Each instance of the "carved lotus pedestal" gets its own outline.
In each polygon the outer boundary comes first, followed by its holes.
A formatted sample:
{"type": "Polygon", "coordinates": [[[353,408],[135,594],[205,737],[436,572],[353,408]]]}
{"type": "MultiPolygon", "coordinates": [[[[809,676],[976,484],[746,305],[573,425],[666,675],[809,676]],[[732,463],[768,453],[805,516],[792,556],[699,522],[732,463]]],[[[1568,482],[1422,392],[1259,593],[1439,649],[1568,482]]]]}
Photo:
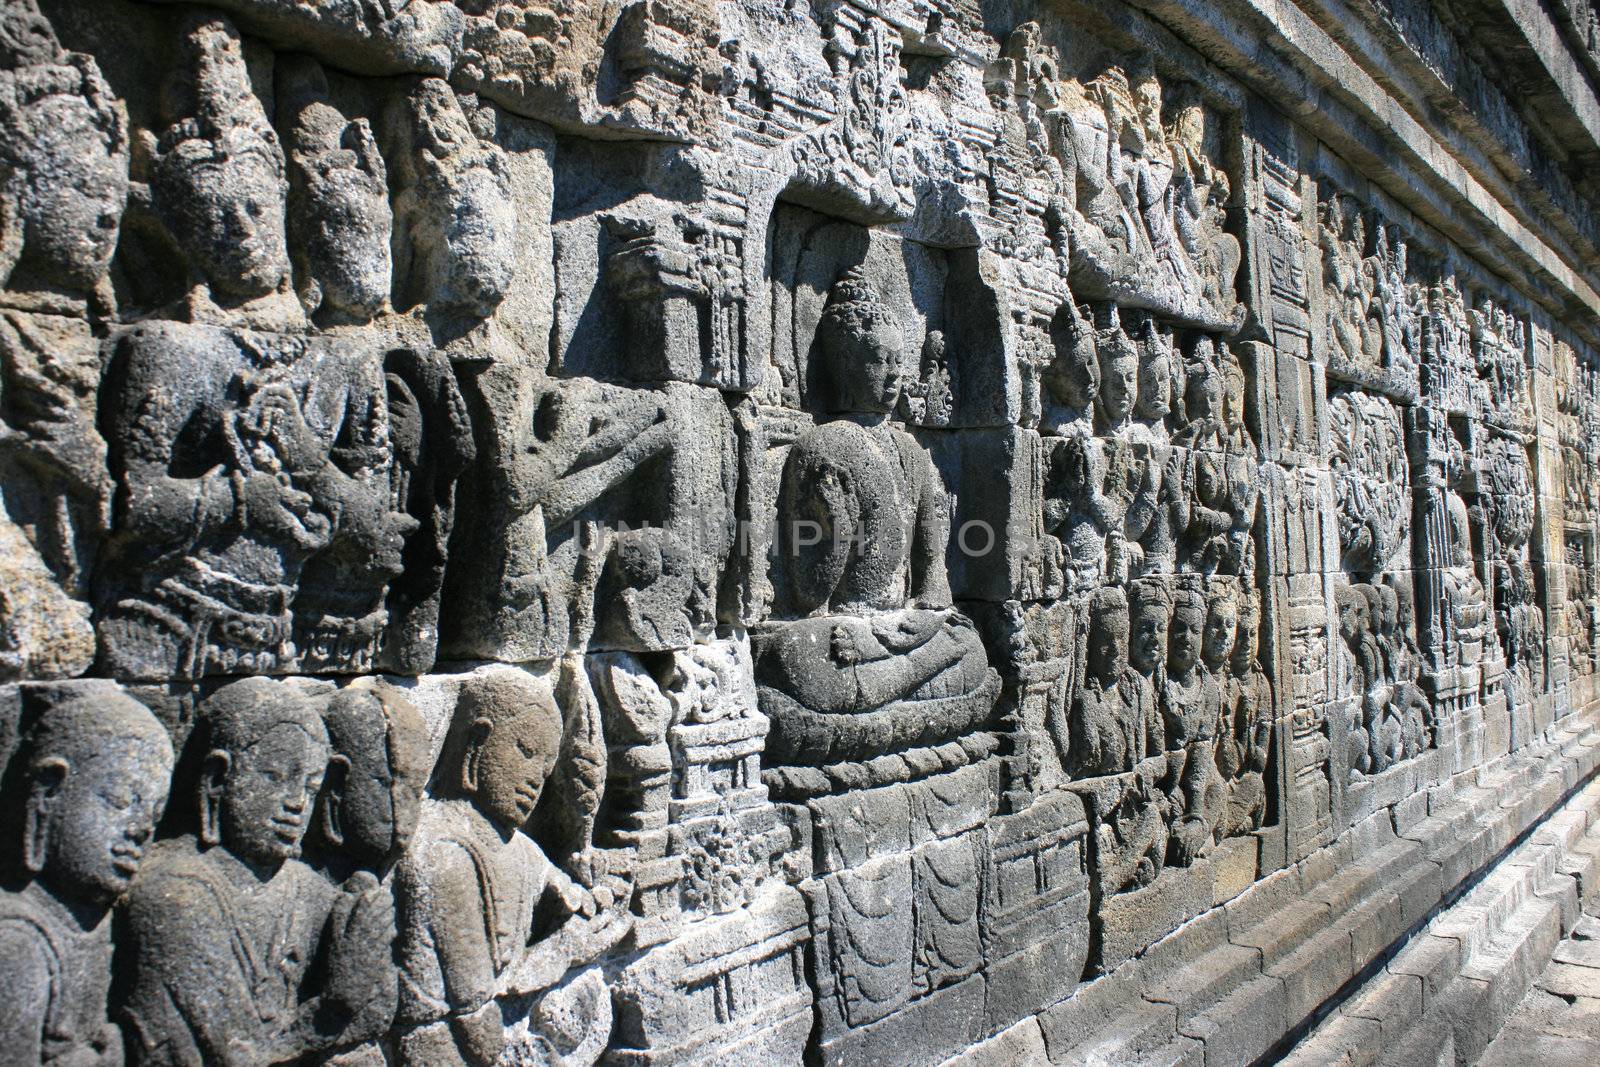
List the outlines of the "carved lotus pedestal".
{"type": "Polygon", "coordinates": [[[1001,684],[969,619],[951,610],[910,609],[868,617],[826,616],[779,624],[751,632],[760,709],[773,722],[765,756],[768,784],[779,799],[797,799],[845,790],[909,781],[970,764],[994,751],[994,737],[981,730],[990,717],[1001,684]]]}

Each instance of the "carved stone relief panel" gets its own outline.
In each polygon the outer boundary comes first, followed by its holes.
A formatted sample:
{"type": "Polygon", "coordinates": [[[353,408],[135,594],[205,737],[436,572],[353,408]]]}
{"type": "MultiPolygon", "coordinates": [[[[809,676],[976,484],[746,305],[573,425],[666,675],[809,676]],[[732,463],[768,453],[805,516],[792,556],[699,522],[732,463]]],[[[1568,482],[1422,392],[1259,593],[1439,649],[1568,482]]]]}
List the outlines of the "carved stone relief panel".
{"type": "Polygon", "coordinates": [[[0,804],[9,813],[0,882],[0,1062],[433,1064],[940,1063],[1061,1003],[1069,1014],[1186,958],[1229,903],[1278,872],[1308,891],[1361,819],[1387,826],[1512,752],[1542,751],[1556,718],[1592,703],[1600,654],[1600,385],[1586,323],[1408,213],[1281,110],[1133,5],[981,5],[954,0],[588,4],[523,0],[14,0],[0,9],[0,804]]]}

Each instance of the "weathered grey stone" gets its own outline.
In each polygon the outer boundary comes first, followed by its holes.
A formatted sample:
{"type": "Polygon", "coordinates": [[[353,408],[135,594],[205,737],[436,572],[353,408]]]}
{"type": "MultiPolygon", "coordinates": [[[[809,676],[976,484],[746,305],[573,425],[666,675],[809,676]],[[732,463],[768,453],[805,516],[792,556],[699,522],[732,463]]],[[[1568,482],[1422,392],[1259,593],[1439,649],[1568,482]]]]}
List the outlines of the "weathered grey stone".
{"type": "Polygon", "coordinates": [[[22,860],[0,864],[0,1061],[561,1064],[1064,1062],[1159,1063],[1469,1058],[1485,1047],[1589,893],[1600,671],[1600,276],[1589,162],[1600,149],[1599,68],[1584,0],[1524,13],[1493,0],[1452,21],[1420,3],[1380,3],[1369,20],[1312,0],[1224,5],[502,0],[15,0],[0,5],[0,756],[22,860]]]}

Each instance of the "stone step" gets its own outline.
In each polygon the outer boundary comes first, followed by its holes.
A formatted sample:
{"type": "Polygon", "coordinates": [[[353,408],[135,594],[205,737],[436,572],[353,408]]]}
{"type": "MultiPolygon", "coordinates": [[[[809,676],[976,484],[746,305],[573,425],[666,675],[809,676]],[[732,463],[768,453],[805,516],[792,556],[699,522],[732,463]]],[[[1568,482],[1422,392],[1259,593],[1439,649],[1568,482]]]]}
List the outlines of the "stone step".
{"type": "MultiPolygon", "coordinates": [[[[1600,784],[1599,780],[1576,792],[1418,933],[1295,1046],[1281,1062],[1302,1067],[1318,1064],[1377,1064],[1397,1067],[1474,1062],[1520,1003],[1565,934],[1579,922],[1581,901],[1598,887],[1579,878],[1600,862],[1600,784]]],[[[1485,819],[1474,838],[1516,837],[1529,809],[1520,802],[1486,803],[1481,788],[1462,794],[1452,806],[1485,819]]],[[[1547,796],[1552,783],[1564,781],[1563,765],[1593,749],[1586,745],[1563,745],[1556,759],[1525,763],[1527,795],[1547,796]]],[[[1457,824],[1458,812],[1441,811],[1438,826],[1457,824]]],[[[1516,781],[1495,780],[1498,788],[1516,789],[1516,781]]]]}
{"type": "Polygon", "coordinates": [[[1220,909],[1224,922],[1219,936],[1214,908],[1138,957],[1138,977],[1125,966],[1041,1015],[1053,1063],[1076,1065],[1250,1064],[1271,1055],[1276,1041],[1348,992],[1338,1009],[1286,1054],[1290,1063],[1373,1063],[1399,1049],[1411,1050],[1402,1067],[1432,1064],[1439,1055],[1452,1063],[1458,1043],[1483,1039],[1458,1030],[1446,1008],[1482,991],[1500,998],[1482,1012],[1487,1021],[1502,1019],[1530,975],[1576,918],[1580,874],[1599,871],[1600,780],[1560,802],[1600,753],[1593,717],[1564,720],[1541,744],[1500,761],[1491,773],[1465,774],[1426,795],[1426,813],[1412,806],[1403,832],[1395,832],[1398,817],[1380,811],[1300,863],[1263,879],[1220,909]],[[1392,958],[1352,992],[1345,987],[1392,952],[1392,958]],[[1428,917],[1459,893],[1430,923],[1428,917]],[[1507,848],[1533,826],[1526,840],[1507,848]]]}

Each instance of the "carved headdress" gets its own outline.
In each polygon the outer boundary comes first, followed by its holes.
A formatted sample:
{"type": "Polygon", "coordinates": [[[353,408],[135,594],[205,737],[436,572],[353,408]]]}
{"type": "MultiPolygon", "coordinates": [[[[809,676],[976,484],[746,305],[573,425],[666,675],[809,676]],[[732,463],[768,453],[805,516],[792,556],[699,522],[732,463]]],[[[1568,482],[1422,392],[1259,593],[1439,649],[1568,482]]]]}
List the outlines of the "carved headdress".
{"type": "Polygon", "coordinates": [[[184,60],[168,89],[167,107],[174,120],[160,136],[156,146],[158,181],[175,169],[199,163],[220,161],[235,155],[256,155],[269,165],[281,180],[285,180],[285,159],[276,135],[252,90],[238,32],[222,18],[197,15],[191,18],[183,38],[184,60]]]}

